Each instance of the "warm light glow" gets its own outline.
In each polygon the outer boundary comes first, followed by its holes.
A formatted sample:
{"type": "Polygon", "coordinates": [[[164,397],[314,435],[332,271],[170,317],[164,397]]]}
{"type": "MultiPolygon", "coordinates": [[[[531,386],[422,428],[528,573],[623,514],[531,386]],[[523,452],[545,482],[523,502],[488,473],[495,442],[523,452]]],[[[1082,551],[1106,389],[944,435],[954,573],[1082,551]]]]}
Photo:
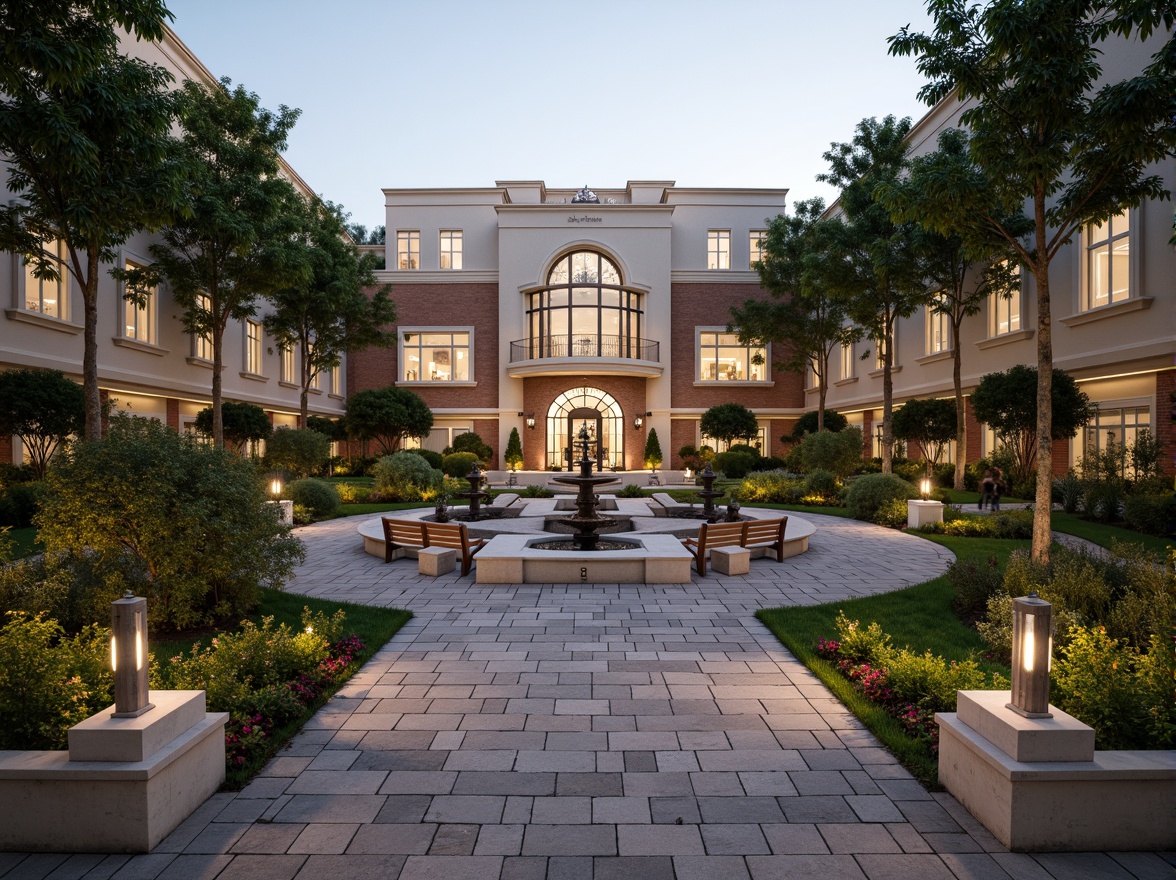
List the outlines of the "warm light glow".
{"type": "Polygon", "coordinates": [[[927,478],[921,479],[920,490],[925,500],[929,496],[931,489],[931,480],[927,478]]]}
{"type": "Polygon", "coordinates": [[[143,668],[143,643],[144,641],[141,632],[137,630],[135,640],[136,662],[136,670],[139,670],[143,668]]]}
{"type": "Polygon", "coordinates": [[[271,481],[271,493],[275,496],[280,495],[282,487],[282,483],[279,479],[275,479],[271,481]]]}
{"type": "Polygon", "coordinates": [[[1031,626],[1026,626],[1023,632],[1022,666],[1025,672],[1032,672],[1034,667],[1034,634],[1031,626]]]}
{"type": "Polygon", "coordinates": [[[313,634],[313,627],[308,625],[305,630],[307,634],[313,634]]]}
{"type": "Polygon", "coordinates": [[[111,637],[111,661],[112,671],[117,672],[117,642],[116,638],[113,634],[111,637]]]}

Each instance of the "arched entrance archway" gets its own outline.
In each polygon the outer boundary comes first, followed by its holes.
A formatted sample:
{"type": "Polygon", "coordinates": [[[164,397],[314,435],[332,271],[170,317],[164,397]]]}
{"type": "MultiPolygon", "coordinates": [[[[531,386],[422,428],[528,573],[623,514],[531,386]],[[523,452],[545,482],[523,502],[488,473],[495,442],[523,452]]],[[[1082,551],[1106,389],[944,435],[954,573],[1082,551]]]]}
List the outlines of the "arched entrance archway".
{"type": "Polygon", "coordinates": [[[624,461],[624,415],[620,405],[614,397],[601,389],[586,386],[568,390],[555,398],[548,410],[546,422],[548,468],[574,470],[574,463],[577,453],[571,448],[581,425],[586,423],[591,437],[590,454],[596,460],[596,471],[624,461]]]}

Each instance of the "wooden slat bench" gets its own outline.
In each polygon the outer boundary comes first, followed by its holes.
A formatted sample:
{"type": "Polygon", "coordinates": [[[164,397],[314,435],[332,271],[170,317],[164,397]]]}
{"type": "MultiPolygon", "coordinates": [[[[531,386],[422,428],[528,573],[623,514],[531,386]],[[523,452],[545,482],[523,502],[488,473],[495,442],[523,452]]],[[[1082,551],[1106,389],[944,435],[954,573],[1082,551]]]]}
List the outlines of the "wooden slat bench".
{"type": "Polygon", "coordinates": [[[473,564],[473,557],[489,542],[485,539],[470,537],[465,523],[438,523],[426,522],[421,524],[424,530],[424,547],[440,547],[454,549],[460,553],[463,576],[468,574],[473,564]]]}
{"type": "Polygon", "coordinates": [[[700,575],[706,575],[706,560],[708,551],[718,548],[733,547],[748,549],[765,549],[773,551],[778,562],[784,558],[784,545],[787,517],[770,520],[751,520],[734,523],[702,523],[698,538],[685,538],[682,543],[695,556],[697,569],[700,575]]]}
{"type": "Polygon", "coordinates": [[[776,561],[781,561],[785,558],[784,552],[785,535],[788,517],[772,520],[751,520],[744,522],[744,534],[741,546],[751,549],[765,548],[774,551],[776,561]]]}
{"type": "Polygon", "coordinates": [[[380,517],[383,527],[385,546],[385,563],[389,563],[398,557],[396,551],[411,547],[415,549],[426,546],[423,525],[420,521],[400,520],[389,517],[380,517]]]}

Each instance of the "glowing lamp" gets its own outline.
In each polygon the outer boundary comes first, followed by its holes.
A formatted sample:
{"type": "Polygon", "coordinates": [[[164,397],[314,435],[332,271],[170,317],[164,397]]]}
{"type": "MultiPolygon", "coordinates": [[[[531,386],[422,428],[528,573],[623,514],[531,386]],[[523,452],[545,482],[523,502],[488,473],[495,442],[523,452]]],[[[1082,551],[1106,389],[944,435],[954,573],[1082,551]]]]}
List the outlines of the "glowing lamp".
{"type": "Polygon", "coordinates": [[[1011,702],[1006,706],[1024,717],[1051,717],[1049,710],[1049,677],[1052,652],[1052,605],[1038,597],[1035,591],[1028,596],[1013,599],[1013,629],[1011,702]]]}
{"type": "Polygon", "coordinates": [[[928,500],[931,490],[931,480],[928,478],[923,478],[920,482],[920,489],[922,500],[928,500]]]}
{"type": "Polygon", "coordinates": [[[634,427],[639,430],[642,428],[643,422],[643,418],[640,414],[634,418],[634,427]]]}
{"type": "Polygon", "coordinates": [[[115,600],[112,604],[112,614],[111,663],[114,674],[115,717],[137,717],[154,707],[148,700],[149,692],[147,650],[147,602],[145,598],[133,596],[128,590],[122,599],[115,600]]]}
{"type": "Polygon", "coordinates": [[[273,478],[270,483],[270,493],[276,498],[280,496],[282,489],[282,482],[280,478],[273,478]]]}
{"type": "Polygon", "coordinates": [[[536,425],[536,418],[532,415],[528,415],[526,418],[526,425],[528,429],[534,430],[536,425]]]}

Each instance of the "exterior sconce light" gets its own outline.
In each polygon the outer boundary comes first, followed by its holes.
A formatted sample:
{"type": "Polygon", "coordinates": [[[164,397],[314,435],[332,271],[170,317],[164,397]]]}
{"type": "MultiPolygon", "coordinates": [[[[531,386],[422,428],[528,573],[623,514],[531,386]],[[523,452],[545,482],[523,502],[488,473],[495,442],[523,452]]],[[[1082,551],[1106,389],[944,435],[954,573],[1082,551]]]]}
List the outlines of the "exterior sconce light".
{"type": "Polygon", "coordinates": [[[693,474],[690,468],[686,467],[684,471],[684,479],[688,484],[693,478],[693,474]]]}
{"type": "Polygon", "coordinates": [[[930,478],[924,477],[920,482],[920,490],[922,498],[924,501],[928,500],[931,490],[931,482],[930,478]]]}
{"type": "Polygon", "coordinates": [[[639,415],[634,418],[634,427],[638,430],[642,429],[643,423],[643,416],[639,415]]]}
{"type": "Polygon", "coordinates": [[[528,414],[526,418],[525,422],[528,429],[534,430],[536,426],[536,420],[533,414],[528,414]]]}
{"type": "Polygon", "coordinates": [[[1052,655],[1052,605],[1038,597],[1035,591],[1028,596],[1013,599],[1013,631],[1011,701],[1006,707],[1025,717],[1036,718],[1052,717],[1049,709],[1050,666],[1052,655]]]}
{"type": "Polygon", "coordinates": [[[122,599],[115,600],[112,604],[112,616],[111,661],[114,679],[115,710],[112,717],[137,717],[154,707],[148,700],[149,692],[147,646],[147,599],[136,597],[128,590],[122,599]]]}

